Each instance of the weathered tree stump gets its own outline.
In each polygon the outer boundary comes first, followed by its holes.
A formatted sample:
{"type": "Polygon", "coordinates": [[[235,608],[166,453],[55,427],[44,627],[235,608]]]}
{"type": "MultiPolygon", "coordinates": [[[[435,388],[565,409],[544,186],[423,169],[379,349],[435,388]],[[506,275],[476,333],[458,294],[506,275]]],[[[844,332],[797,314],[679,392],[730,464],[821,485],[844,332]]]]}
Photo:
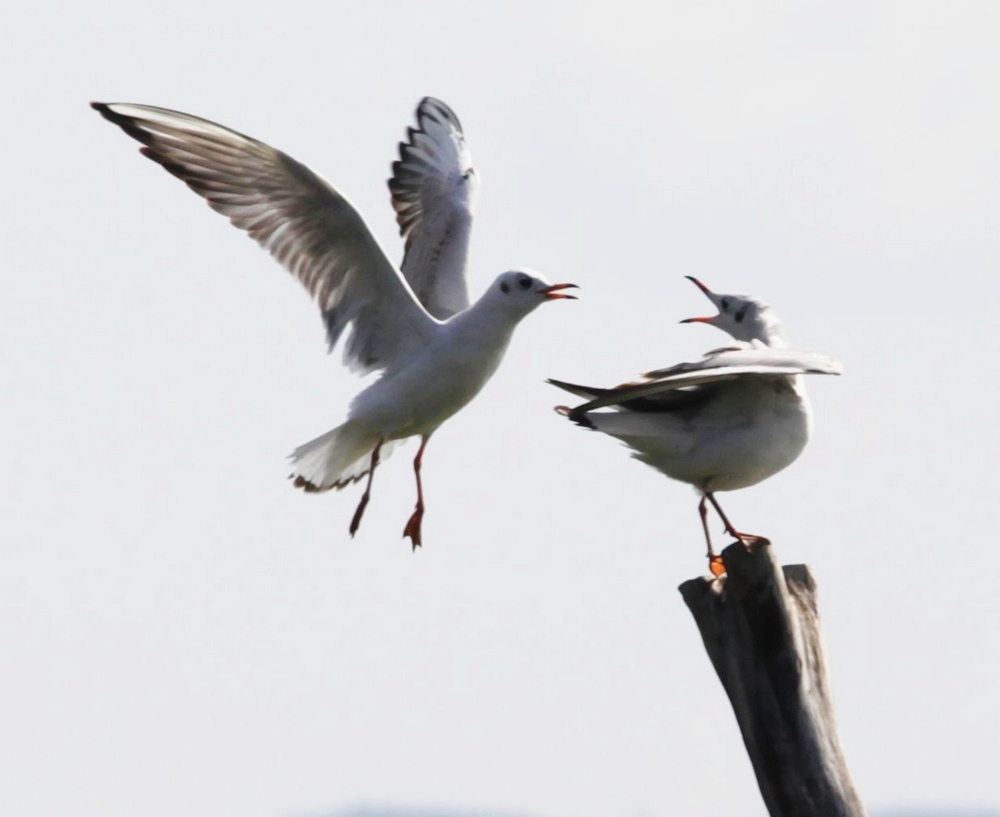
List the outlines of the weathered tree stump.
{"type": "Polygon", "coordinates": [[[764,542],[749,549],[736,542],[722,552],[727,575],[716,579],[705,577],[684,582],[679,589],[696,622],[708,654],[732,705],[770,817],[864,817],[865,810],[854,788],[839,744],[824,657],[814,578],[806,565],[780,566],[772,548],[764,542]]]}

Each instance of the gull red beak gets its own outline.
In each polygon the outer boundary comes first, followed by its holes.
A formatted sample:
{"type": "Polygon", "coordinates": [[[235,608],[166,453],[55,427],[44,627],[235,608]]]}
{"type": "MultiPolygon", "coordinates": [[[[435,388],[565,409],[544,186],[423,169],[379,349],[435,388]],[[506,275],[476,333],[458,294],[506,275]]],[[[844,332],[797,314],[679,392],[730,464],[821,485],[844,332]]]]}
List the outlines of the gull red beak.
{"type": "Polygon", "coordinates": [[[689,280],[697,286],[705,295],[710,297],[714,293],[698,279],[692,276],[684,276],[689,280]]]}
{"type": "MultiPolygon", "coordinates": [[[[692,276],[684,276],[693,283],[708,297],[714,301],[714,293],[698,279],[692,276]]],[[[679,323],[713,323],[713,317],[696,317],[682,320],[679,323]]]]}
{"type": "Polygon", "coordinates": [[[571,283],[556,283],[542,289],[539,291],[545,295],[546,299],[552,300],[557,299],[576,299],[576,296],[561,293],[558,291],[573,288],[580,288],[576,285],[571,283]]]}

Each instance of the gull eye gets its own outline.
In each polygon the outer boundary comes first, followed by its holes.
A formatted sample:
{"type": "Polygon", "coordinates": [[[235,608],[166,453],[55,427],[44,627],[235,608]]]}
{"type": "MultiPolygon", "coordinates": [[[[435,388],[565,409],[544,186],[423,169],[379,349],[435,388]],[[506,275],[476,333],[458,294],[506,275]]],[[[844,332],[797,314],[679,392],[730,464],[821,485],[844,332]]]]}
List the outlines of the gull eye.
{"type": "Polygon", "coordinates": [[[730,307],[730,301],[726,298],[721,299],[721,307],[723,311],[727,311],[730,307]]]}
{"type": "Polygon", "coordinates": [[[746,313],[746,309],[744,308],[735,313],[734,318],[737,323],[742,323],[745,317],[746,313]]]}
{"type": "Polygon", "coordinates": [[[501,291],[505,294],[508,294],[510,291],[510,287],[508,283],[504,281],[505,282],[501,282],[499,286],[501,291]]]}
{"type": "Polygon", "coordinates": [[[532,279],[527,276],[523,276],[518,279],[518,283],[521,289],[526,290],[530,288],[532,283],[532,279]]]}

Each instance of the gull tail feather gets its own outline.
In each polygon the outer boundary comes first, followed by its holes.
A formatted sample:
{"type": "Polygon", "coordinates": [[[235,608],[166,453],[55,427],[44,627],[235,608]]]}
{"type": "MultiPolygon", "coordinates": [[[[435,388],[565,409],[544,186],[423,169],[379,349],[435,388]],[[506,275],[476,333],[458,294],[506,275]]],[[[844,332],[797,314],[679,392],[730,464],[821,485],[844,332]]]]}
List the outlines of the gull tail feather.
{"type": "MultiPolygon", "coordinates": [[[[290,456],[293,464],[293,471],[290,476],[296,486],[310,493],[342,488],[365,477],[370,469],[371,454],[379,441],[379,436],[359,427],[350,420],[336,428],[296,448],[290,456]]],[[[379,456],[380,462],[387,458],[398,442],[383,443],[379,456]]]]}

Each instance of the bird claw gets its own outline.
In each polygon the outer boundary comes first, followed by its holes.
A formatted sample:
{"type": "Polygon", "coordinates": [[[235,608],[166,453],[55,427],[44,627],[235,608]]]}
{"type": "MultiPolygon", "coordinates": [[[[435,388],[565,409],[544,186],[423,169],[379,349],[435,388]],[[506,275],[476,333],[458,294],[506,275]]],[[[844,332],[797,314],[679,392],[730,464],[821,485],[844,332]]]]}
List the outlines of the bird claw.
{"type": "Polygon", "coordinates": [[[721,557],[717,555],[713,555],[709,557],[709,567],[711,572],[714,577],[718,578],[722,576],[726,573],[726,568],[721,557]]]}
{"type": "Polygon", "coordinates": [[[752,534],[748,534],[730,531],[730,534],[734,536],[744,547],[747,551],[753,553],[759,548],[769,546],[772,542],[765,537],[752,534]]]}

